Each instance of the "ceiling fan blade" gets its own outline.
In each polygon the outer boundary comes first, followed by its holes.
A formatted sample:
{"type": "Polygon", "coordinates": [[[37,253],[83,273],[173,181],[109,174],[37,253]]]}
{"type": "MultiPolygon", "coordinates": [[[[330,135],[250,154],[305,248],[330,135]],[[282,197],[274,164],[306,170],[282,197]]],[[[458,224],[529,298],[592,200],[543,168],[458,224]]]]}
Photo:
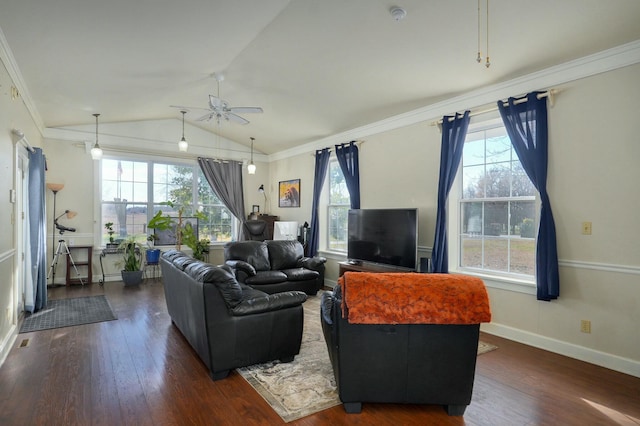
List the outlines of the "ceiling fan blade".
{"type": "Polygon", "coordinates": [[[197,121],[207,121],[211,120],[214,116],[215,114],[214,112],[210,112],[194,120],[197,121]]]}
{"type": "Polygon", "coordinates": [[[246,113],[262,113],[263,109],[260,107],[232,107],[228,109],[228,110],[233,113],[241,114],[246,113]]]}
{"type": "Polygon", "coordinates": [[[249,122],[249,121],[242,117],[238,115],[231,112],[229,112],[225,114],[225,118],[230,121],[233,121],[237,123],[245,125],[250,123],[249,122]]]}

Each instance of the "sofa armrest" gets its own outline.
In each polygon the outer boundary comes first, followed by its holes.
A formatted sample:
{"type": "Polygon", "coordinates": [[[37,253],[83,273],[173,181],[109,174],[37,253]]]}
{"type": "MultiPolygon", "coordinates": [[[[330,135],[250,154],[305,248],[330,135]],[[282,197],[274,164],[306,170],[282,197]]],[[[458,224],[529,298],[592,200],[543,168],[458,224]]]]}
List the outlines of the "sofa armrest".
{"type": "Polygon", "coordinates": [[[244,261],[240,260],[226,260],[225,264],[233,268],[243,272],[249,276],[254,276],[256,275],[256,271],[254,267],[250,264],[244,261]]]}
{"type": "Polygon", "coordinates": [[[251,298],[243,301],[231,310],[234,316],[243,316],[279,310],[300,305],[307,299],[307,295],[303,292],[299,291],[288,291],[284,292],[278,293],[251,298]]]}
{"type": "Polygon", "coordinates": [[[299,264],[303,267],[314,270],[319,270],[326,263],[327,259],[324,257],[305,257],[301,259],[300,258],[299,264]]]}

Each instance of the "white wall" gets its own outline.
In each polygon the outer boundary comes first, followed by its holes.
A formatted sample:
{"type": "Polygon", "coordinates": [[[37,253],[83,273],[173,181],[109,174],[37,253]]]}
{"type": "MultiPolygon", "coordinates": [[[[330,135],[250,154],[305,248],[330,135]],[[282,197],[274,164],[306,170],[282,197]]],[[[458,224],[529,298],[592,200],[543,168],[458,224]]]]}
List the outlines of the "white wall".
{"type": "Polygon", "coordinates": [[[0,228],[3,234],[0,243],[0,365],[8,353],[17,335],[17,324],[18,314],[17,310],[18,292],[16,271],[19,266],[18,259],[22,258],[16,251],[16,231],[15,218],[21,216],[15,209],[17,205],[11,202],[9,193],[17,188],[15,164],[16,160],[16,149],[15,138],[12,133],[12,129],[19,129],[23,131],[31,145],[35,147],[40,146],[41,137],[23,101],[22,96],[14,91],[15,85],[4,63],[6,57],[0,56],[0,118],[0,228]]]}
{"type": "MultiPolygon", "coordinates": [[[[556,223],[560,262],[561,296],[556,302],[538,302],[531,288],[529,294],[498,288],[497,283],[488,282],[494,321],[483,330],[640,376],[640,335],[637,331],[640,315],[640,260],[639,254],[640,229],[637,225],[640,197],[637,185],[640,180],[640,144],[635,123],[640,115],[640,65],[635,65],[555,86],[560,92],[549,112],[549,135],[550,141],[548,187],[556,223]],[[582,221],[593,222],[593,235],[581,235],[582,221]],[[592,334],[580,333],[581,319],[591,320],[592,334]]],[[[441,134],[429,121],[422,122],[365,137],[360,152],[362,208],[387,207],[419,207],[419,244],[423,250],[429,250],[433,244],[434,234],[441,134]]],[[[302,155],[272,163],[272,170],[296,169],[302,155]]],[[[326,278],[330,282],[337,280],[336,260],[330,257],[326,278]]]]}

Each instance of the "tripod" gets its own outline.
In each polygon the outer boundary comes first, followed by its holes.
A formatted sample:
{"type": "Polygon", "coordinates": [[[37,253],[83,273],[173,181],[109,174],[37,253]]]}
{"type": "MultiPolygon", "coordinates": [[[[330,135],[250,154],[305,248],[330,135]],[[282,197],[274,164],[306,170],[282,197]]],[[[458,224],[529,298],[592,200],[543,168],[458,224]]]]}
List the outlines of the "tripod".
{"type": "Polygon", "coordinates": [[[70,262],[74,269],[79,280],[82,285],[85,285],[79,273],[75,263],[70,253],[70,251],[64,239],[58,240],[58,245],[51,265],[47,277],[47,281],[51,275],[52,277],[51,286],[55,285],[55,276],[58,263],[61,254],[66,254],[68,257],[70,262]]]}

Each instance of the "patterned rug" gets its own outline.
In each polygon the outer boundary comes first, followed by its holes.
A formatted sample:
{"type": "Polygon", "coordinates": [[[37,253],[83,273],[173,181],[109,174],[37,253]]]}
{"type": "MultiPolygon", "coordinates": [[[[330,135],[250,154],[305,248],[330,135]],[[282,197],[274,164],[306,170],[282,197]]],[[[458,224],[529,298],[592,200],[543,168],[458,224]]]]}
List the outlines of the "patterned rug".
{"type": "Polygon", "coordinates": [[[320,302],[322,291],[315,296],[310,296],[304,304],[304,326],[300,352],[291,363],[282,363],[275,361],[242,368],[237,370],[271,406],[286,423],[340,404],[338,396],[332,368],[329,358],[320,323],[320,302]]]}
{"type": "MultiPolygon", "coordinates": [[[[291,363],[282,363],[275,361],[236,369],[243,377],[271,406],[286,423],[340,404],[332,368],[322,332],[320,321],[320,302],[322,291],[316,296],[310,296],[304,304],[304,325],[302,341],[300,352],[291,363]]],[[[478,355],[497,349],[496,346],[480,341],[478,348],[478,355]]]]}
{"type": "Polygon", "coordinates": [[[104,295],[93,296],[67,299],[53,300],[49,300],[46,307],[32,314],[27,313],[20,329],[20,333],[25,333],[37,331],[78,325],[113,320],[117,319],[104,295]]]}

